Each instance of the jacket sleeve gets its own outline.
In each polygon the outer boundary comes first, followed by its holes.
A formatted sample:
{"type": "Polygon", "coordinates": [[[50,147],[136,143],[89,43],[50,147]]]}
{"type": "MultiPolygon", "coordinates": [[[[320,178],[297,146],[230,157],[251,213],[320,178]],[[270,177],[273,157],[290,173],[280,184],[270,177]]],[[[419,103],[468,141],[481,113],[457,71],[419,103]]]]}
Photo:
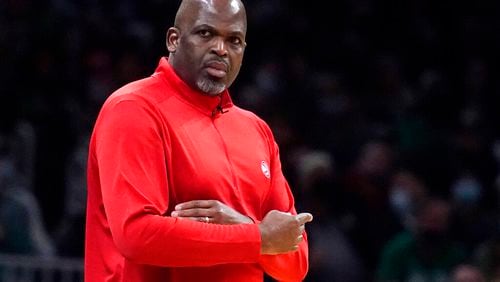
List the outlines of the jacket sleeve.
{"type": "Polygon", "coordinates": [[[137,263],[171,267],[192,266],[205,266],[226,263],[258,262],[260,255],[260,234],[257,225],[226,225],[206,224],[186,219],[173,218],[164,214],[169,208],[169,194],[167,160],[169,147],[168,140],[159,115],[154,107],[141,100],[120,100],[109,102],[102,110],[94,131],[95,145],[95,160],[98,165],[98,171],[106,223],[109,227],[114,243],[123,256],[137,263]]]}
{"type": "MultiPolygon", "coordinates": [[[[260,259],[260,263],[266,273],[278,281],[302,281],[306,276],[308,269],[308,242],[305,230],[303,236],[304,240],[299,245],[298,251],[277,255],[262,255],[260,259]]],[[[294,198],[290,188],[284,176],[282,171],[278,147],[271,134],[270,143],[272,157],[271,166],[272,184],[263,206],[263,213],[264,215],[271,210],[278,210],[297,214],[294,204],[294,198]]]]}

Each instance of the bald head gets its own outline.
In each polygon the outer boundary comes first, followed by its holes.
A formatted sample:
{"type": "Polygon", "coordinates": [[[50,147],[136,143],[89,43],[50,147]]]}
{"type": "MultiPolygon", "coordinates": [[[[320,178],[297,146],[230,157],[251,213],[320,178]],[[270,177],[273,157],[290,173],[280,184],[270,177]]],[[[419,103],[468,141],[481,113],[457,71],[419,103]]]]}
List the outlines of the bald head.
{"type": "Polygon", "coordinates": [[[180,77],[190,86],[210,95],[218,95],[232,84],[239,72],[246,44],[247,19],[245,9],[241,0],[183,0],[176,15],[174,26],[168,29],[167,36],[167,48],[169,52],[169,63],[180,77]]]}
{"type": "Polygon", "coordinates": [[[201,11],[205,11],[209,13],[221,15],[237,15],[241,16],[245,22],[245,29],[246,27],[246,13],[245,8],[243,4],[240,0],[183,0],[180,5],[175,18],[174,26],[178,28],[183,28],[187,24],[194,22],[198,16],[201,11]]]}

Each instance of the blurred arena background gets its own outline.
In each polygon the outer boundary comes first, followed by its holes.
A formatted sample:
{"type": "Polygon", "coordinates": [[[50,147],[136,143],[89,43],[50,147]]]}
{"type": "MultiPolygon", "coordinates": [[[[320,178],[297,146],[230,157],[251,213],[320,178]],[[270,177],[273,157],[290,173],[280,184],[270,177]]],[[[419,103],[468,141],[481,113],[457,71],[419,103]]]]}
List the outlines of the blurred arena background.
{"type": "MultiPolygon", "coordinates": [[[[500,279],[500,94],[499,66],[500,34],[500,1],[421,1],[355,0],[323,1],[247,0],[246,5],[249,18],[248,45],[241,73],[231,90],[235,104],[255,112],[269,122],[280,146],[283,166],[296,197],[298,209],[313,211],[315,218],[309,229],[311,267],[307,281],[374,281],[386,246],[402,231],[414,231],[416,203],[426,198],[440,198],[449,209],[447,240],[458,243],[464,255],[463,263],[478,269],[484,277],[500,279]]],[[[85,197],[85,170],[88,137],[99,107],[106,97],[119,86],[152,73],[160,57],[166,55],[165,34],[173,19],[178,0],[69,1],[1,0],[0,5],[0,277],[0,281],[82,281],[79,272],[83,252],[85,197]],[[21,272],[25,280],[15,280],[14,275],[21,272]]],[[[443,270],[450,276],[458,269],[451,267],[443,270]]]]}

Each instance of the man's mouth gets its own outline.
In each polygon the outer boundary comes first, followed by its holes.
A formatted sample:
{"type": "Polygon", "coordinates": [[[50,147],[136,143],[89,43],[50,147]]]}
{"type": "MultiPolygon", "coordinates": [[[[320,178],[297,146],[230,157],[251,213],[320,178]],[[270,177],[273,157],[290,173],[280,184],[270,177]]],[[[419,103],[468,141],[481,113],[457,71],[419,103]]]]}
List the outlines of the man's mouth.
{"type": "Polygon", "coordinates": [[[205,69],[206,69],[208,74],[214,77],[218,78],[222,78],[227,75],[227,72],[228,68],[226,64],[222,62],[212,61],[205,65],[205,69]]]}

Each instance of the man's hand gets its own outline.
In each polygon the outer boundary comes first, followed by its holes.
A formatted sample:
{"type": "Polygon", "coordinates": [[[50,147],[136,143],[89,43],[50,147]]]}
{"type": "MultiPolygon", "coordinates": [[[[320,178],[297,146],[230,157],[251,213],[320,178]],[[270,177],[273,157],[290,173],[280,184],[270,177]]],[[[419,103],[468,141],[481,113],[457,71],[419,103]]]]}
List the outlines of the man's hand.
{"type": "Polygon", "coordinates": [[[259,225],[262,243],[261,244],[261,254],[266,254],[271,255],[285,253],[297,250],[298,249],[298,245],[303,239],[303,234],[305,227],[305,223],[311,222],[313,218],[310,213],[303,213],[296,215],[292,215],[288,213],[272,210],[267,214],[259,225]]]}
{"type": "Polygon", "coordinates": [[[171,214],[172,217],[178,217],[187,218],[198,221],[209,223],[226,224],[254,223],[252,219],[240,213],[217,200],[193,200],[176,205],[174,210],[171,214]]]}

